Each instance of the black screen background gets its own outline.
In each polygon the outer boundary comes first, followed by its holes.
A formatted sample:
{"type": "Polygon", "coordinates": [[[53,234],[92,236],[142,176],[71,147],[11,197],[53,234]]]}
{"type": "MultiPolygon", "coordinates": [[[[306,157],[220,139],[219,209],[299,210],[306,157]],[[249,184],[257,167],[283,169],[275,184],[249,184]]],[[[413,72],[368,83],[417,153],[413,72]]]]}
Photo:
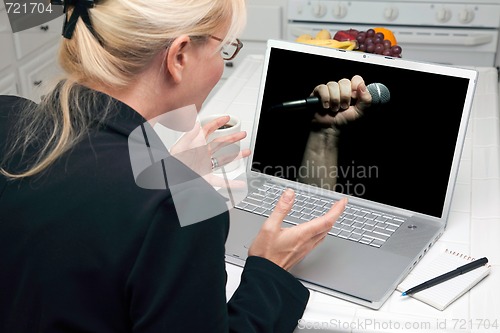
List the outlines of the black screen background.
{"type": "Polygon", "coordinates": [[[296,173],[292,172],[299,168],[309,131],[312,115],[307,110],[269,111],[269,107],[278,103],[308,97],[316,85],[360,75],[364,78],[366,83],[380,82],[387,86],[391,94],[390,103],[367,110],[364,116],[342,127],[339,142],[338,168],[339,172],[336,190],[343,193],[421,213],[439,217],[441,215],[468,84],[468,79],[384,66],[273,48],[269,62],[252,165],[253,170],[295,181],[296,173]]]}

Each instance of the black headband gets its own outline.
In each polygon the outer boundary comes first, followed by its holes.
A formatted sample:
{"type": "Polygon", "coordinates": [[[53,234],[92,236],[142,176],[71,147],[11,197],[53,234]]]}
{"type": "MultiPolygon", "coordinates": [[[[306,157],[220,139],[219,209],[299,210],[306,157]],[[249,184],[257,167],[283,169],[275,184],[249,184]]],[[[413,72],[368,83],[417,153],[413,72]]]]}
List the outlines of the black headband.
{"type": "Polygon", "coordinates": [[[63,26],[63,30],[62,34],[65,38],[70,39],[72,38],[78,19],[81,18],[90,32],[91,32],[101,45],[103,44],[101,38],[98,36],[93,27],[89,15],[88,8],[93,8],[95,4],[95,0],[51,0],[51,4],[56,5],[63,5],[64,7],[63,11],[66,15],[66,18],[63,26]],[[74,7],[72,14],[68,21],[67,12],[69,5],[74,7]]]}

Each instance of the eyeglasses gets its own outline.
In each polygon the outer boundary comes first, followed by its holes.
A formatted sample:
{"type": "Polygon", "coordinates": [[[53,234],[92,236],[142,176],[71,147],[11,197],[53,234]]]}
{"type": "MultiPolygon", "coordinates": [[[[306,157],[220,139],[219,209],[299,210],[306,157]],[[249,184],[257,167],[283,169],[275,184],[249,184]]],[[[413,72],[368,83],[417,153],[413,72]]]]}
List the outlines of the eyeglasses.
{"type": "MultiPolygon", "coordinates": [[[[221,49],[221,55],[224,60],[230,60],[234,59],[239,52],[243,46],[243,43],[238,39],[236,39],[236,42],[229,42],[223,45],[221,49]]],[[[211,38],[220,42],[224,41],[223,40],[223,39],[210,35],[211,38]]]]}

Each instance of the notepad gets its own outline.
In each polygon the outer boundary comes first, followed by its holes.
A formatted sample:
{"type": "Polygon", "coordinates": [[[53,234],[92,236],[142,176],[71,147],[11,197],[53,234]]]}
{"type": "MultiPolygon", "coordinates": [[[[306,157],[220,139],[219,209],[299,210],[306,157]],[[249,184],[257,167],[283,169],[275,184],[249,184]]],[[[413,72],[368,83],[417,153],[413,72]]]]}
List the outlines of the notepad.
{"type": "MultiPolygon", "coordinates": [[[[408,296],[426,303],[434,307],[439,310],[443,310],[453,302],[469,290],[490,273],[490,265],[485,265],[466,273],[429,288],[408,296]]],[[[424,266],[417,265],[404,281],[398,285],[397,290],[403,292],[419,284],[464,265],[475,259],[469,256],[453,251],[447,249],[432,261],[431,263],[424,266]]]]}

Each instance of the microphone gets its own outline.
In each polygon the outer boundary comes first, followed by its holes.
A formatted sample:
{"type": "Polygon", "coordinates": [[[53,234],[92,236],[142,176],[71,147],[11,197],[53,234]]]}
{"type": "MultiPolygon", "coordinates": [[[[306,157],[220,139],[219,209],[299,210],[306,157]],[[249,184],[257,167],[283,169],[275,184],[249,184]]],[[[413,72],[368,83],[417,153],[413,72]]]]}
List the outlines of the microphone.
{"type": "MultiPolygon", "coordinates": [[[[278,110],[293,109],[314,107],[321,106],[321,101],[319,97],[315,96],[310,96],[310,97],[303,99],[283,102],[275,105],[270,108],[270,110],[278,110]]],[[[384,104],[390,101],[390,91],[384,84],[380,83],[372,83],[367,85],[367,89],[372,97],[372,105],[384,104]]]]}

